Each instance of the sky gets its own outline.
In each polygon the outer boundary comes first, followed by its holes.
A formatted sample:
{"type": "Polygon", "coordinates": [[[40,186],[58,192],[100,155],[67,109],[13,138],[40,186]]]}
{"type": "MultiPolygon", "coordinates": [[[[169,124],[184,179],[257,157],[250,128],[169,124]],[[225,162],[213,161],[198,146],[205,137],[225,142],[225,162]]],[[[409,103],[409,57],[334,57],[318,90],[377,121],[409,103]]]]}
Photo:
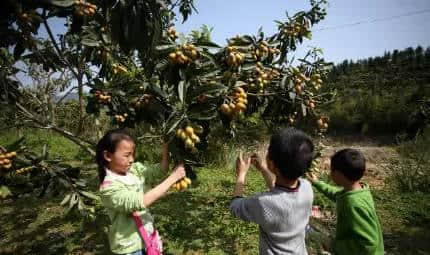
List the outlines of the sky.
{"type": "MultiPolygon", "coordinates": [[[[358,1],[348,0],[329,0],[326,19],[313,27],[313,37],[311,41],[307,40],[300,48],[298,55],[302,54],[311,47],[318,47],[323,49],[326,61],[338,63],[346,59],[357,59],[383,55],[385,50],[402,49],[420,45],[424,47],[430,46],[430,0],[362,0],[358,1]],[[388,19],[380,22],[368,22],[377,19],[383,19],[406,14],[413,12],[428,11],[420,14],[388,19]],[[363,22],[361,25],[347,26],[342,25],[363,22]]],[[[181,20],[175,24],[179,32],[186,33],[199,28],[204,24],[213,27],[212,38],[217,43],[225,45],[226,39],[239,34],[255,34],[261,25],[264,32],[270,34],[276,31],[277,27],[274,20],[286,20],[285,10],[291,15],[301,10],[307,10],[311,7],[308,0],[217,0],[209,1],[195,0],[195,5],[199,14],[194,13],[183,25],[181,20]]]]}
{"type": "MultiPolygon", "coordinates": [[[[313,34],[312,40],[305,40],[303,44],[298,47],[297,56],[303,56],[310,47],[323,48],[324,57],[327,62],[341,63],[344,59],[353,60],[383,55],[385,51],[391,51],[395,49],[403,49],[420,45],[424,47],[430,47],[430,0],[329,0],[326,18],[312,28],[313,34]],[[408,15],[415,12],[423,12],[416,15],[408,15]],[[358,26],[350,24],[360,23],[358,26]],[[377,22],[373,20],[384,20],[377,22]]],[[[261,26],[267,35],[276,32],[277,26],[274,20],[286,21],[286,10],[291,17],[298,11],[310,9],[309,0],[194,0],[198,13],[193,13],[186,22],[182,24],[182,19],[178,20],[175,25],[178,32],[187,34],[191,31],[199,28],[204,24],[213,28],[212,35],[212,40],[221,45],[226,45],[226,39],[239,34],[255,34],[261,26]]],[[[54,19],[49,23],[54,34],[65,33],[64,20],[54,19]]],[[[40,36],[47,37],[47,33],[41,25],[40,36]]]]}

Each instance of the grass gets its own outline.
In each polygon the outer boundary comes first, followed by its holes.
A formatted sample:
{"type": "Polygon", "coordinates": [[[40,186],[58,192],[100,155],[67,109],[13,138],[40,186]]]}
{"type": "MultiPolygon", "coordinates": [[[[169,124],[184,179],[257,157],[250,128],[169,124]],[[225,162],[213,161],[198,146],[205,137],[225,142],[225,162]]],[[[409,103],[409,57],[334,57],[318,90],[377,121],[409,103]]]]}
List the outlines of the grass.
{"type": "MultiPolygon", "coordinates": [[[[157,226],[164,240],[165,254],[258,254],[258,226],[231,217],[228,209],[234,186],[234,162],[240,143],[229,145],[219,143],[208,149],[213,152],[209,156],[214,163],[203,168],[196,169],[198,178],[189,189],[181,192],[173,192],[150,208],[157,226]]],[[[13,200],[9,199],[0,201],[0,255],[25,254],[110,254],[105,234],[107,223],[103,210],[99,210],[99,216],[95,222],[88,222],[73,213],[65,214],[65,208],[59,205],[62,196],[53,197],[49,195],[39,200],[30,193],[13,200]]],[[[387,185],[373,190],[374,199],[383,229],[387,254],[425,254],[429,251],[430,203],[430,194],[422,192],[399,192],[394,185],[387,185]]],[[[70,161],[80,161],[82,158],[80,150],[77,146],[58,136],[40,131],[27,136],[27,143],[40,151],[43,143],[48,142],[55,153],[70,161]]],[[[256,170],[251,170],[246,188],[246,194],[250,195],[265,190],[264,181],[256,170]]],[[[335,220],[324,221],[312,219],[312,225],[326,237],[334,232],[335,220]]],[[[316,192],[314,202],[324,210],[334,212],[335,204],[316,192]]],[[[321,245],[321,239],[309,238],[307,243],[310,254],[315,254],[321,245]]],[[[90,183],[97,183],[96,170],[89,167],[84,173],[90,183]]],[[[13,132],[10,136],[0,135],[0,143],[11,142],[16,136],[13,132]]],[[[158,148],[155,152],[149,151],[145,159],[151,161],[158,158],[158,148]]],[[[85,160],[82,164],[88,164],[85,160]]]]}

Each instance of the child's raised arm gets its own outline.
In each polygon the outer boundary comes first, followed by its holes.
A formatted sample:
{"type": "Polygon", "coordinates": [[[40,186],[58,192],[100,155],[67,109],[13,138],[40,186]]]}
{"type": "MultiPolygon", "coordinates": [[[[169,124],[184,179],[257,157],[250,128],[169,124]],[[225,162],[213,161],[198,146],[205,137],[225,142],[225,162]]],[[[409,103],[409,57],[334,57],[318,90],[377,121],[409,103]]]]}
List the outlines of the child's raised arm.
{"type": "Polygon", "coordinates": [[[333,186],[325,183],[323,181],[319,181],[317,176],[313,173],[307,173],[306,175],[308,180],[312,183],[315,188],[325,195],[325,196],[333,201],[335,201],[338,193],[342,192],[343,189],[338,187],[333,186]]]}
{"type": "Polygon", "coordinates": [[[276,181],[276,177],[267,167],[266,159],[265,159],[264,155],[255,153],[251,156],[251,162],[255,167],[256,169],[260,171],[264,178],[266,183],[266,186],[270,189],[274,188],[276,181]]]}
{"type": "Polygon", "coordinates": [[[186,173],[183,164],[179,164],[181,165],[176,166],[171,175],[166,178],[165,180],[155,187],[144,194],[143,201],[145,207],[149,207],[151,205],[156,201],[166,194],[166,193],[173,184],[185,177],[186,173]]]}

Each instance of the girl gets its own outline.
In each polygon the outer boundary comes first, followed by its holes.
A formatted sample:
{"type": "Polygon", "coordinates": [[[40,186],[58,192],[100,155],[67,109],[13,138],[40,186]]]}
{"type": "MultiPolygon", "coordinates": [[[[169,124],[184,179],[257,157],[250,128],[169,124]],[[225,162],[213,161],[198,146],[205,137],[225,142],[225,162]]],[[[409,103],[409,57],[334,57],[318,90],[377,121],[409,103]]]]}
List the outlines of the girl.
{"type": "Polygon", "coordinates": [[[145,229],[147,236],[158,235],[153,225],[153,219],[147,208],[163,196],[174,183],[185,177],[185,170],[183,165],[176,166],[171,175],[154,188],[147,190],[148,183],[159,177],[167,172],[169,161],[167,143],[163,144],[162,160],[161,164],[153,165],[144,165],[138,162],[134,163],[135,143],[129,134],[123,130],[111,130],[97,143],[96,153],[100,182],[100,191],[101,201],[108,213],[111,223],[108,235],[111,251],[117,254],[131,254],[136,255],[145,254],[145,244],[138,232],[145,229]],[[142,225],[139,231],[137,225],[139,221],[142,225]]]}

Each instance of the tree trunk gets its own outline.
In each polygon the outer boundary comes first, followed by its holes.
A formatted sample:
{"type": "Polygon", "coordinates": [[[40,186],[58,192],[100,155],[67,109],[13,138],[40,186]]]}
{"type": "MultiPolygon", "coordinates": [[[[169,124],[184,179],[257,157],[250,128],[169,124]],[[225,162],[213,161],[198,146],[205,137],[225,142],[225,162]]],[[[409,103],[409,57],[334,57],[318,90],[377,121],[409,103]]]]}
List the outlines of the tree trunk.
{"type": "Polygon", "coordinates": [[[79,106],[79,121],[77,133],[78,135],[82,133],[83,129],[84,121],[85,108],[83,94],[83,85],[82,80],[83,77],[81,73],[80,72],[78,79],[78,88],[79,106]]]}

